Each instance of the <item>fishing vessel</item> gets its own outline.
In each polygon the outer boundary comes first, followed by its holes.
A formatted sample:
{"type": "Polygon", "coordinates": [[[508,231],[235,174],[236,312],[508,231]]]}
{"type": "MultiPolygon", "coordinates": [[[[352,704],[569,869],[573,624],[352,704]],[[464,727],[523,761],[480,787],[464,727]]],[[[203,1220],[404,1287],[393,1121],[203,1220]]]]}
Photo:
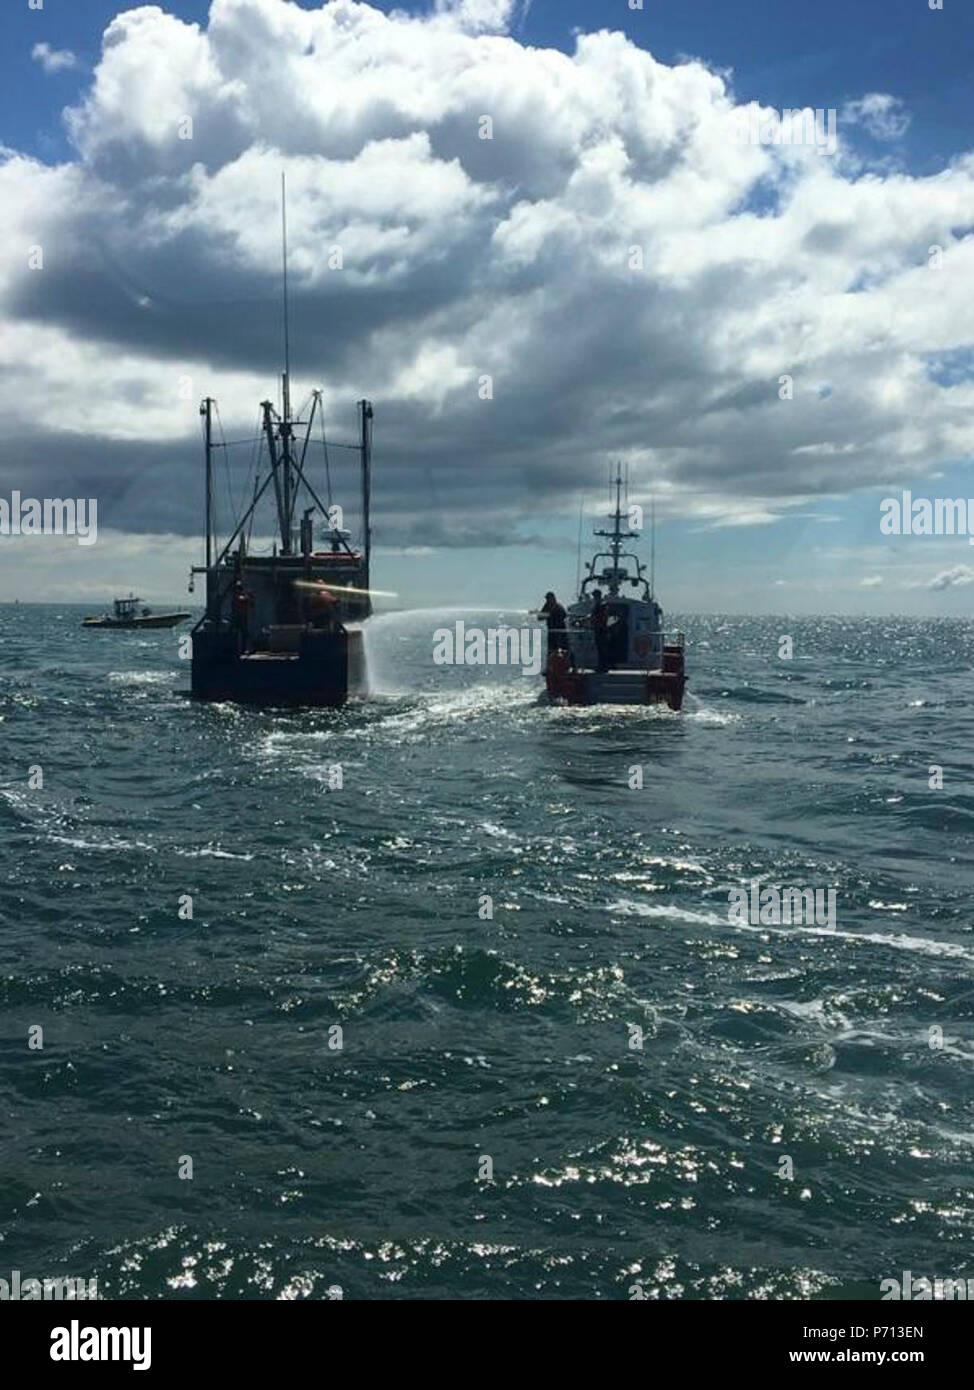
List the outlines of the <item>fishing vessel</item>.
{"type": "Polygon", "coordinates": [[[138,607],[144,603],[141,598],[131,594],[124,598],[114,598],[113,603],[113,611],[99,616],[86,617],[81,624],[84,628],[125,629],[170,628],[191,617],[190,612],[173,612],[157,613],[147,606],[138,607]]]}
{"type": "Polygon", "coordinates": [[[286,189],[281,175],[284,360],[279,410],[269,399],[261,402],[259,434],[245,445],[257,445],[252,496],[221,548],[214,537],[214,452],[232,446],[214,438],[215,399],[206,396],[199,409],[204,422],[205,474],[205,565],[191,567],[190,591],[197,573],[205,576],[205,611],[192,631],[191,694],[196,699],[273,706],[342,706],[350,694],[365,693],[366,678],[362,625],[372,613],[370,581],[372,404],[364,399],[359,402],[359,444],[337,446],[358,449],[361,487],[361,545],[353,548],[341,505],[334,502],[321,390],[312,390],[306,420],[292,414],[288,310],[286,189]],[[273,499],[274,536],[269,553],[260,553],[254,537],[262,506],[273,499]],[[310,458],[321,444],[326,484],[325,501],[310,480],[310,458]],[[317,422],[321,440],[313,438],[317,422]]]}
{"type": "Polygon", "coordinates": [[[549,649],[545,671],[547,696],[552,700],[576,704],[666,704],[673,710],[681,709],[686,682],[684,633],[666,632],[663,611],[654,594],[652,580],[636,553],[623,547],[639,535],[624,526],[621,472],[617,470],[614,481],[615,501],[611,529],[596,528],[593,535],[608,539],[608,548],[595,553],[580,584],[578,600],[567,607],[566,649],[549,649]],[[601,662],[594,623],[594,594],[600,591],[607,610],[601,662]],[[624,593],[626,585],[636,593],[624,593]]]}
{"type": "MultiPolygon", "coordinates": [[[[350,694],[364,693],[366,681],[362,625],[372,613],[370,582],[370,500],[372,403],[359,401],[362,544],[353,548],[350,531],[342,525],[343,510],[332,498],[330,468],[327,472],[327,501],[319,496],[306,471],[314,424],[321,411],[321,391],[313,391],[306,422],[291,414],[289,372],[282,377],[282,407],[279,413],[269,400],[262,403],[261,457],[266,446],[266,471],[258,464],[252,499],[218,553],[212,527],[213,452],[214,401],[207,396],[200,408],[204,421],[206,464],[206,562],[191,572],[205,574],[206,610],[192,631],[191,693],[196,699],[279,706],[342,706],[350,694]],[[269,554],[252,549],[253,523],[263,497],[270,490],[276,508],[276,535],[269,554]],[[302,493],[308,502],[295,522],[302,493]],[[325,528],[316,547],[315,526],[325,528]]],[[[322,444],[327,465],[327,447],[322,430],[322,444]]]]}

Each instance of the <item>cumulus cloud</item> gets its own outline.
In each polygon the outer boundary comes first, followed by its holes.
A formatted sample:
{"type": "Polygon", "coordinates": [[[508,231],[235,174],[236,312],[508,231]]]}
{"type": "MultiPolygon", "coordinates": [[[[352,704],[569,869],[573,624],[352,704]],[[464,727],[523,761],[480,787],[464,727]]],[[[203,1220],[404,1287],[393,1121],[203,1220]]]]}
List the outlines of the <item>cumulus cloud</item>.
{"type": "Polygon", "coordinates": [[[517,0],[436,0],[436,11],[447,16],[461,26],[474,32],[506,29],[515,13],[517,0]]]}
{"type": "Polygon", "coordinates": [[[47,42],[37,42],[31,50],[31,58],[40,64],[45,72],[49,74],[76,68],[78,64],[76,55],[71,50],[55,50],[47,42]]]}
{"type": "Polygon", "coordinates": [[[862,125],[875,139],[891,141],[902,138],[909,126],[911,117],[903,102],[890,94],[870,93],[859,99],[846,103],[842,112],[842,121],[862,125]]]}
{"type": "MultiPolygon", "coordinates": [[[[511,32],[519,10],[510,0],[440,0],[424,17],[338,0],[311,11],[282,0],[213,0],[206,25],[185,22],[156,4],[125,11],[109,24],[90,84],[66,119],[77,157],[54,167],[7,150],[0,164],[0,390],[10,436],[31,434],[34,491],[71,470],[84,494],[105,497],[111,526],[191,532],[199,527],[198,398],[216,395],[229,430],[246,431],[280,367],[279,179],[288,173],[293,366],[301,386],[323,385],[330,427],[342,432],[360,395],[375,399],[376,501],[382,537],[404,545],[429,543],[434,515],[439,544],[492,539],[573,505],[610,457],[629,462],[636,497],[654,490],[660,511],[723,525],[774,521],[813,499],[868,487],[905,485],[973,446],[974,388],[969,377],[938,384],[928,365],[967,343],[974,276],[974,157],[921,177],[870,167],[841,137],[834,157],[807,146],[741,144],[739,111],[727,78],[697,59],[668,66],[618,32],[578,33],[572,53],[523,46],[511,32]],[[942,268],[929,269],[930,245],[944,248],[942,268]],[[41,246],[44,269],[31,268],[30,248],[41,246]]],[[[0,465],[0,489],[22,483],[17,461],[0,465]]]]}
{"type": "Polygon", "coordinates": [[[974,569],[966,565],[956,565],[938,573],[929,583],[928,588],[935,590],[942,590],[957,587],[964,587],[974,582],[974,569]]]}

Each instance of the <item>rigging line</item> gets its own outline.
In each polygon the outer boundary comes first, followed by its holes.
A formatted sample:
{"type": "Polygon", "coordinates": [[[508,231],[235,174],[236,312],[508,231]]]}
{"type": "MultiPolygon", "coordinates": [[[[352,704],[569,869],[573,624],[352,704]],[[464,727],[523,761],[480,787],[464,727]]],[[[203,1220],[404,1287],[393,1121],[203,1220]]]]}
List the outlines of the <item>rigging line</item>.
{"type": "MultiPolygon", "coordinates": [[[[237,516],[228,456],[224,451],[224,459],[227,494],[230,510],[231,517],[237,516]]],[[[224,430],[221,417],[218,403],[214,402],[219,430],[221,435],[225,438],[224,430]]]]}
{"type": "Polygon", "coordinates": [[[244,483],[244,495],[246,495],[250,488],[250,479],[256,468],[256,456],[260,441],[260,416],[258,411],[257,432],[250,442],[252,446],[252,450],[244,483]]]}
{"type": "Polygon", "coordinates": [[[250,470],[248,474],[248,486],[250,479],[250,473],[256,473],[258,467],[259,457],[263,442],[263,433],[261,429],[261,411],[258,406],[256,430],[256,433],[253,439],[253,446],[250,463],[250,470]]]}
{"type": "Polygon", "coordinates": [[[253,444],[259,442],[261,436],[258,434],[252,438],[230,441],[224,441],[220,443],[212,445],[213,448],[227,448],[253,444]]]}
{"type": "Polygon", "coordinates": [[[324,410],[322,405],[321,410],[321,433],[326,475],[326,482],[329,512],[330,512],[333,504],[333,499],[332,484],[326,437],[324,418],[324,410]]]}
{"type": "Polygon", "coordinates": [[[250,550],[253,534],[256,512],[256,506],[259,495],[260,485],[260,460],[262,456],[265,441],[262,434],[257,439],[254,462],[253,498],[247,533],[247,550],[250,550]]]}

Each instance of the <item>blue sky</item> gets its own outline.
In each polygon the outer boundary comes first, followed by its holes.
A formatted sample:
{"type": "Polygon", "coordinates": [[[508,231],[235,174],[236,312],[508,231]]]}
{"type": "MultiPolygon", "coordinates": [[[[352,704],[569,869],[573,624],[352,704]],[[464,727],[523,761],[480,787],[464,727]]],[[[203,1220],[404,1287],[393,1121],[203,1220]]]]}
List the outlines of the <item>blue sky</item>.
{"type": "MultiPolygon", "coordinates": [[[[694,482],[696,504],[681,516],[678,460],[689,446],[679,438],[679,364],[674,365],[672,462],[665,464],[658,543],[663,603],[680,609],[729,607],[743,609],[965,612],[974,586],[967,578],[932,589],[938,573],[966,567],[974,556],[964,539],[904,540],[896,551],[879,546],[878,499],[904,485],[932,495],[974,495],[974,478],[962,426],[974,360],[974,338],[957,329],[940,336],[925,323],[914,346],[908,339],[889,352],[901,353],[910,391],[922,390],[910,374],[908,359],[924,364],[937,394],[923,401],[925,442],[908,439],[909,418],[900,419],[885,451],[882,413],[874,421],[875,456],[870,463],[862,440],[843,443],[845,424],[834,424],[834,413],[847,410],[850,423],[857,418],[857,401],[848,399],[847,377],[867,368],[871,330],[866,328],[852,350],[846,343],[834,373],[819,353],[815,370],[830,383],[819,395],[829,423],[819,441],[814,423],[789,433],[784,458],[804,458],[811,447],[840,454],[844,448],[858,461],[855,480],[823,462],[805,497],[789,508],[787,482],[766,486],[751,476],[747,428],[738,431],[725,461],[720,458],[719,432],[707,442],[711,453],[694,482]],[[768,497],[778,497],[781,507],[768,516],[768,497]],[[873,468],[875,491],[863,485],[873,468]],[[721,511],[739,502],[739,515],[721,511]]],[[[690,57],[724,78],[736,104],[754,101],[778,109],[808,106],[848,112],[870,92],[893,101],[900,129],[875,131],[870,120],[847,120],[848,146],[858,164],[842,168],[842,190],[850,200],[840,219],[856,222],[859,185],[908,181],[915,207],[929,201],[938,177],[974,149],[969,57],[974,50],[974,6],[946,0],[942,11],[931,10],[925,0],[830,0],[786,9],[771,0],[703,0],[675,5],[646,0],[642,10],[632,10],[627,0],[534,0],[518,6],[506,32],[526,50],[556,49],[574,56],[578,33],[618,29],[635,45],[675,72],[690,57]]],[[[422,526],[401,493],[387,492],[385,521],[377,527],[384,551],[382,583],[399,591],[407,601],[434,602],[444,591],[474,599],[488,583],[500,603],[530,602],[552,582],[567,590],[574,575],[578,493],[594,493],[606,459],[592,456],[593,487],[586,489],[584,460],[576,456],[560,483],[555,459],[537,467],[547,480],[515,491],[507,523],[498,511],[494,524],[538,545],[481,545],[474,529],[464,545],[450,544],[450,525],[428,545],[422,544],[422,526]]],[[[70,141],[61,112],[86,98],[101,55],[101,34],[124,8],[111,0],[44,0],[43,10],[30,10],[25,2],[6,7],[1,138],[5,147],[52,167],[73,161],[125,195],[135,186],[118,153],[127,139],[131,149],[146,137],[142,128],[111,143],[111,111],[102,126],[90,122],[84,151],[70,141]],[[38,42],[74,56],[73,65],[46,72],[31,53],[38,42]]],[[[127,347],[168,364],[181,349],[107,317],[104,329],[96,322],[100,281],[86,292],[84,274],[73,282],[89,302],[67,304],[76,291],[58,290],[64,303],[17,303],[16,313],[71,334],[71,341],[104,343],[106,356],[127,347]]],[[[442,400],[421,410],[410,398],[398,420],[396,467],[420,467],[419,479],[434,477],[437,502],[450,498],[456,447],[447,437],[442,400]],[[418,434],[442,435],[443,462],[417,463],[423,447],[404,443],[407,420],[418,434]]],[[[941,216],[942,231],[919,227],[912,245],[858,252],[859,280],[846,290],[887,286],[891,276],[921,262],[931,237],[952,233],[960,250],[966,245],[964,221],[974,225],[974,212],[958,195],[941,216]]],[[[743,203],[762,214],[776,213],[793,194],[796,176],[815,190],[815,176],[775,166],[774,183],[753,182],[743,203]]],[[[408,311],[418,316],[431,294],[425,279],[448,252],[440,247],[417,270],[417,295],[406,310],[396,296],[377,308],[373,334],[408,311]]],[[[121,582],[133,549],[124,547],[112,559],[106,539],[89,558],[88,587],[121,582]]],[[[202,0],[170,0],[160,7],[169,15],[206,26],[210,6],[202,0]]],[[[175,568],[148,541],[145,561],[169,595],[178,592],[175,568]]],[[[703,306],[701,351],[706,352],[708,276],[719,274],[702,258],[693,289],[703,306]]],[[[380,396],[376,425],[378,506],[382,506],[383,420],[381,386],[360,388],[380,396]]],[[[721,336],[720,322],[739,323],[740,306],[721,278],[722,320],[715,309],[715,336],[721,336]]],[[[813,255],[831,214],[826,203],[806,213],[813,255]]],[[[516,206],[524,194],[524,174],[512,175],[507,227],[518,228],[516,206]]],[[[755,471],[773,471],[758,457],[777,446],[761,426],[754,434],[755,471]]],[[[56,564],[37,583],[48,596],[63,596],[65,583],[56,564]]],[[[711,402],[729,375],[725,362],[719,374],[700,387],[699,400],[711,402]]],[[[0,598],[13,596],[17,581],[0,553],[0,598]]],[[[888,383],[863,385],[862,399],[872,402],[897,393],[888,383]]],[[[426,15],[430,5],[392,5],[376,0],[373,9],[426,15]]],[[[118,526],[133,536],[152,533],[142,515],[118,526]]],[[[556,256],[561,256],[559,210],[546,234],[556,256]]],[[[636,453],[652,419],[651,407],[638,403],[648,413],[630,441],[636,453]]],[[[555,302],[551,323],[572,323],[575,310],[555,302]]],[[[543,177],[534,170],[541,192],[531,195],[539,208],[553,203],[543,177]]],[[[466,317],[459,296],[446,327],[437,325],[441,336],[466,317]]],[[[546,133],[525,115],[525,141],[540,143],[546,133]]],[[[784,258],[768,279],[775,287],[795,270],[784,258]]],[[[455,500],[459,516],[475,512],[468,489],[455,500]]],[[[528,389],[521,409],[511,414],[512,433],[532,407],[528,389]]],[[[753,370],[747,370],[729,397],[752,391],[753,370]]],[[[647,349],[647,391],[651,395],[656,353],[647,349]]],[[[571,364],[552,378],[571,393],[571,364]]],[[[505,454],[502,431],[491,431],[490,449],[505,454]]],[[[915,295],[903,288],[904,316],[915,313],[915,295]]],[[[897,317],[892,291],[879,321],[897,317]]],[[[842,299],[835,301],[843,325],[835,341],[849,332],[842,299]]],[[[348,381],[359,383],[361,364],[346,364],[348,381]]],[[[476,180],[476,161],[460,155],[465,171],[476,180]]],[[[627,407],[614,400],[610,417],[616,422],[627,407]]],[[[109,422],[100,426],[115,446],[117,432],[109,422]]],[[[677,322],[680,274],[672,279],[677,322]]],[[[605,399],[614,392],[611,380],[593,399],[605,399]]],[[[545,287],[532,280],[525,303],[545,287]]],[[[377,139],[385,138],[385,117],[377,117],[377,139]]],[[[452,367],[456,350],[438,345],[452,367]]],[[[605,303],[604,289],[593,292],[593,306],[605,303]]],[[[596,354],[614,341],[609,327],[596,354]]],[[[688,245],[699,233],[695,223],[687,228],[688,245]]],[[[531,465],[511,463],[514,478],[531,465]]],[[[185,517],[172,523],[176,532],[185,528],[185,517]]],[[[869,245],[879,247],[880,238],[870,232],[869,245]]],[[[356,313],[354,298],[341,312],[356,313]]],[[[760,358],[760,341],[747,347],[760,358]]],[[[778,368],[771,364],[769,381],[776,381],[778,368]]],[[[583,354],[573,370],[586,370],[583,354]]],[[[809,411],[807,382],[802,411],[809,411]]],[[[892,215],[871,209],[873,219],[892,215]]],[[[652,169],[645,187],[654,189],[652,169]]],[[[136,396],[147,388],[132,384],[136,396]]],[[[295,310],[300,331],[301,304],[295,310]]]]}

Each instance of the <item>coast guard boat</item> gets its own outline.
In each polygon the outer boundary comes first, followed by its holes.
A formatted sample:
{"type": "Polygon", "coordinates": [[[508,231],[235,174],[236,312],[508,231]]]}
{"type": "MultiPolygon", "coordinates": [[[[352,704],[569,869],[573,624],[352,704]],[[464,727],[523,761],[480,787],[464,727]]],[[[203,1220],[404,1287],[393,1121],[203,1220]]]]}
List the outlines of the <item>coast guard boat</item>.
{"type": "Polygon", "coordinates": [[[567,607],[567,650],[549,650],[546,667],[546,688],[549,699],[574,704],[666,704],[676,712],[681,709],[685,687],[685,640],[683,632],[666,633],[663,612],[652,591],[644,566],[634,552],[623,548],[625,542],[637,539],[637,534],[625,528],[621,501],[622,478],[618,470],[615,479],[615,507],[610,530],[596,528],[593,535],[608,538],[608,550],[598,551],[590,561],[576,601],[567,607]],[[608,615],[604,646],[605,660],[600,664],[593,623],[594,592],[601,591],[608,615]],[[633,595],[622,592],[625,585],[636,591],[633,595]]]}

